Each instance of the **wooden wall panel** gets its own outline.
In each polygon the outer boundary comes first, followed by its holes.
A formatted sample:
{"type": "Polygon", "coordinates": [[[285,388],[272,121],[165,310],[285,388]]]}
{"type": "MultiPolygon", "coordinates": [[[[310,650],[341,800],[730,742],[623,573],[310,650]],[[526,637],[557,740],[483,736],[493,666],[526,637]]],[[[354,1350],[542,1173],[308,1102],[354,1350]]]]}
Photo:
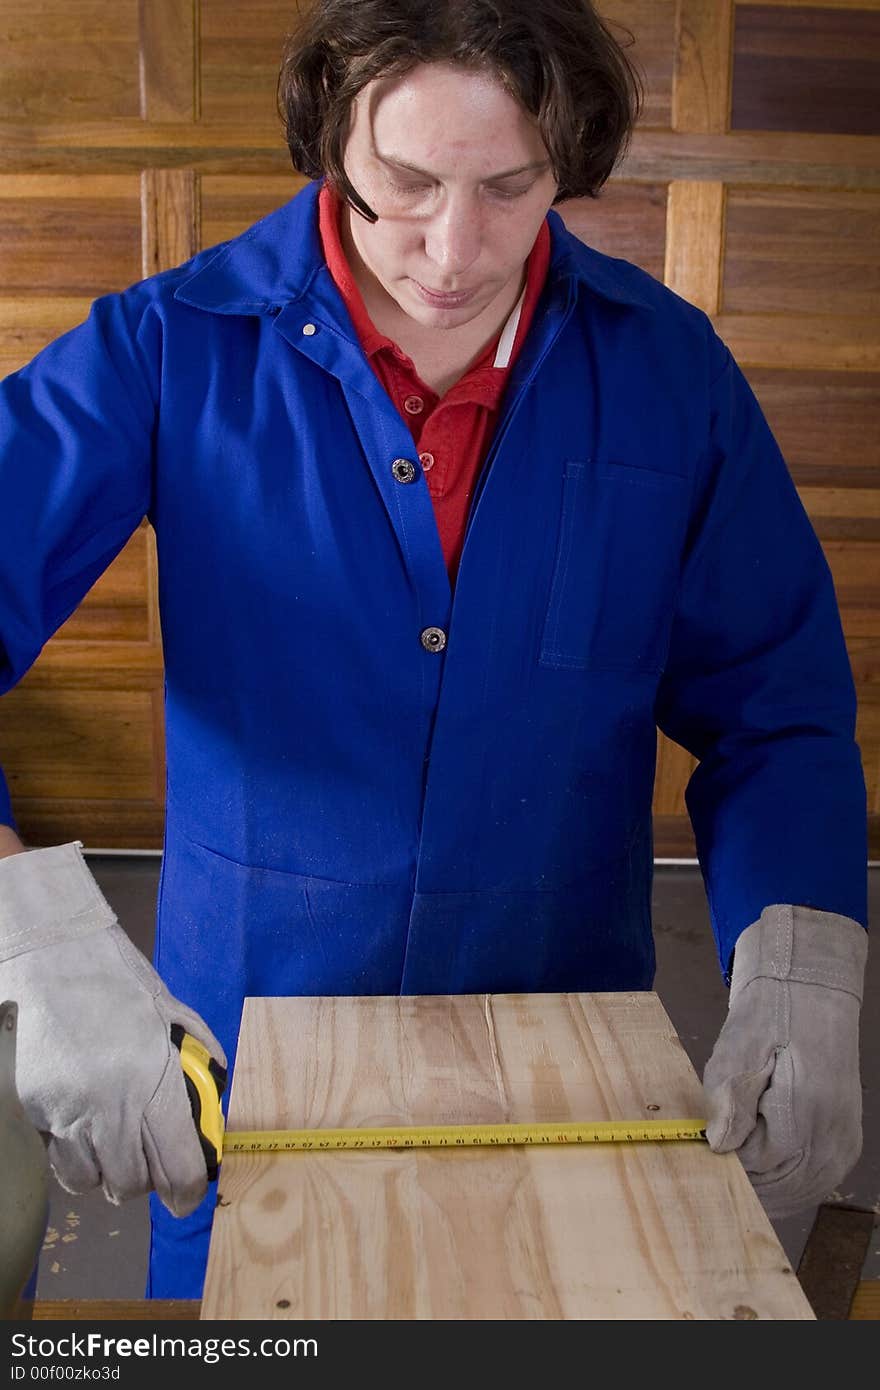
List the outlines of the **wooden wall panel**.
{"type": "Polygon", "coordinates": [[[140,82],[140,114],[147,121],[175,121],[198,120],[200,113],[200,86],[198,70],[200,0],[139,0],[140,82]]]}
{"type": "Polygon", "coordinates": [[[135,116],[139,113],[139,60],[138,0],[3,0],[0,28],[2,47],[0,54],[0,119],[22,121],[75,121],[135,116]]]}
{"type": "MultiPolygon", "coordinates": [[[[161,845],[164,816],[164,765],[163,684],[154,536],[146,520],[54,637],[19,686],[3,701],[0,750],[21,831],[31,844],[79,837],[93,847],[155,848],[161,845]]],[[[190,257],[198,247],[198,176],[191,170],[154,168],[110,174],[94,159],[73,172],[61,167],[15,173],[0,179],[0,366],[5,371],[21,366],[46,343],[86,317],[92,299],[190,257]]],[[[156,121],[192,117],[194,110],[195,10],[190,6],[148,5],[133,10],[141,45],[130,66],[139,85],[143,113],[156,121]]],[[[63,144],[65,127],[59,120],[55,137],[63,144]]]]}
{"type": "Polygon", "coordinates": [[[0,374],[5,375],[25,365],[32,357],[52,340],[84,320],[89,310],[91,296],[60,296],[33,298],[13,298],[0,296],[0,374]]]}
{"type": "Polygon", "coordinates": [[[9,703],[8,737],[4,763],[17,802],[40,801],[57,796],[84,800],[117,797],[125,800],[150,798],[154,790],[154,768],[151,752],[151,704],[149,692],[130,690],[100,691],[100,718],[96,721],[94,691],[75,689],[48,689],[36,683],[30,689],[25,680],[3,699],[9,703]],[[16,707],[26,703],[26,717],[16,719],[16,707]],[[91,728],[92,737],[84,736],[84,730],[91,728]]]}
{"type": "Polygon", "coordinates": [[[140,218],[138,180],[132,175],[22,175],[10,175],[0,181],[0,294],[18,299],[43,295],[84,296],[90,300],[97,294],[126,286],[140,277],[140,218]]]}
{"type": "Polygon", "coordinates": [[[250,174],[232,175],[203,175],[200,181],[201,242],[204,247],[209,247],[238,235],[255,221],[271,212],[295,195],[307,182],[291,170],[290,174],[259,178],[250,174]]]}
{"type": "Polygon", "coordinates": [[[720,0],[710,5],[703,0],[679,0],[675,49],[675,83],[672,107],[672,125],[676,131],[723,132],[728,130],[731,68],[731,27],[733,15],[733,0],[720,0]]]}
{"type": "Polygon", "coordinates": [[[150,169],[143,172],[141,182],[142,275],[146,277],[183,262],[193,255],[200,244],[200,200],[198,178],[192,171],[176,169],[170,170],[150,169]]]}
{"type": "Polygon", "coordinates": [[[746,374],[800,489],[818,485],[880,490],[880,384],[874,373],[819,371],[800,372],[779,367],[750,368],[746,374]]]}
{"type": "Polygon", "coordinates": [[[275,93],[281,50],[296,5],[289,0],[250,0],[246,5],[237,0],[201,0],[200,40],[201,104],[203,118],[209,121],[272,124],[281,132],[276,116],[275,93]]]}
{"type": "MultiPolygon", "coordinates": [[[[863,117],[864,64],[873,83],[880,0],[753,4],[748,0],[603,0],[602,13],[635,36],[630,52],[644,77],[647,100],[628,153],[598,200],[575,200],[559,208],[569,228],[598,249],[633,260],[709,313],[751,382],[785,454],[834,574],[859,696],[859,732],[869,786],[872,854],[880,854],[880,555],[876,498],[880,495],[879,134],[848,134],[863,117]],[[752,111],[767,110],[767,73],[773,77],[775,109],[756,126],[752,111]],[[791,94],[789,78],[808,88],[808,103],[791,94]]],[[[87,314],[91,299],[229,238],[293,195],[303,183],[292,171],[275,108],[276,67],[292,12],[290,0],[137,0],[4,0],[0,71],[0,373],[11,371],[87,314]]],[[[145,523],[76,613],[48,645],[15,700],[0,709],[0,762],[12,746],[18,776],[31,747],[24,730],[29,700],[39,695],[41,718],[57,698],[63,728],[70,732],[79,705],[64,705],[65,692],[89,689],[94,709],[123,690],[135,697],[152,771],[114,789],[95,776],[86,802],[31,787],[21,806],[23,830],[36,842],[86,835],[93,846],[160,846],[164,779],[160,646],[151,530],[145,523]]],[[[661,858],[695,853],[683,797],[694,759],[659,736],[655,798],[655,853],[661,858]]],[[[77,747],[88,750],[94,716],[77,747]]],[[[81,754],[101,767],[101,751],[81,754]]]]}
{"type": "MultiPolygon", "coordinates": [[[[880,639],[880,611],[878,607],[878,580],[876,540],[855,540],[848,536],[823,539],[823,550],[832,573],[845,632],[852,638],[869,638],[873,641],[880,639]]],[[[877,509],[874,502],[872,528],[876,537],[877,509]]],[[[815,521],[818,530],[822,530],[822,518],[817,513],[815,521]]]]}
{"type": "Polygon", "coordinates": [[[731,124],[736,129],[792,130],[867,135],[880,134],[880,14],[875,7],[854,3],[844,8],[829,5],[743,4],[736,5],[731,124]]]}
{"type": "Polygon", "coordinates": [[[616,38],[627,43],[627,52],[640,71],[644,87],[644,106],[640,124],[642,128],[669,128],[673,96],[673,74],[675,50],[675,22],[676,0],[605,0],[597,6],[616,38]],[[634,41],[629,44],[628,35],[634,41]]]}
{"type": "Polygon", "coordinates": [[[677,293],[710,315],[718,313],[720,293],[720,268],[722,261],[722,242],[724,231],[725,191],[723,183],[708,181],[685,181],[675,180],[668,187],[665,283],[677,293]]]}
{"type": "Polygon", "coordinates": [[[556,207],[567,228],[597,250],[632,261],[657,278],[662,280],[666,247],[666,212],[667,190],[664,184],[636,183],[613,180],[598,199],[572,199],[556,207]]]}
{"type": "MultiPolygon", "coordinates": [[[[716,135],[715,143],[692,141],[694,180],[670,182],[666,264],[666,283],[710,313],[766,408],[832,570],[860,698],[858,731],[872,803],[871,846],[876,856],[880,837],[876,808],[878,783],[876,678],[880,574],[876,513],[880,464],[877,394],[880,348],[877,313],[879,207],[871,173],[851,168],[858,142],[842,140],[832,161],[822,136],[796,144],[795,131],[849,131],[848,123],[804,124],[789,93],[789,118],[767,125],[784,129],[773,147],[758,129],[749,148],[731,129],[731,85],[741,112],[764,81],[785,87],[784,62],[764,69],[743,61],[746,34],[805,34],[819,63],[811,68],[806,90],[816,106],[840,89],[834,60],[842,31],[872,33],[877,5],[852,6],[864,14],[829,13],[814,4],[804,16],[791,4],[759,7],[682,0],[678,15],[673,123],[678,133],[716,135]],[[756,155],[750,187],[748,153],[756,155]]],[[[655,853],[679,857],[693,840],[679,810],[693,759],[659,737],[655,799],[655,853]]]]}
{"type": "Polygon", "coordinates": [[[831,191],[794,188],[773,189],[748,187],[731,189],[727,201],[726,242],[722,282],[722,305],[724,313],[800,315],[869,316],[876,322],[880,315],[880,192],[831,191]]]}
{"type": "Polygon", "coordinates": [[[149,571],[153,558],[149,527],[145,520],[114,562],[95,583],[85,599],[58,631],[54,639],[56,643],[107,642],[149,642],[152,628],[149,606],[149,571]]]}
{"type": "Polygon", "coordinates": [[[731,314],[720,313],[715,320],[716,329],[743,368],[768,367],[784,363],[789,369],[803,372],[828,370],[874,372],[880,371],[880,323],[867,316],[809,314],[781,315],[777,313],[731,314]]]}

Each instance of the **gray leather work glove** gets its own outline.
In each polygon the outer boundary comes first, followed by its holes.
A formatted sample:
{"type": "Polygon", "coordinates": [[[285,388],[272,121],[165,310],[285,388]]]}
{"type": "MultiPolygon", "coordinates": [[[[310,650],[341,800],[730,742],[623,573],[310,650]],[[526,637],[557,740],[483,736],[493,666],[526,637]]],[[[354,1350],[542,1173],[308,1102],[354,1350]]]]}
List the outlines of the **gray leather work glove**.
{"type": "Polygon", "coordinates": [[[176,1217],[191,1213],[207,1192],[207,1166],[194,1123],[178,1050],[170,1038],[171,1024],[181,1024],[225,1067],[226,1060],[219,1043],[197,1014],[171,996],[150,963],[124,933],[87,866],[80,842],[27,851],[0,860],[0,997],[18,1003],[17,1088],[26,1113],[48,1141],[48,1158],[61,1187],[74,1194],[101,1186],[113,1204],[153,1190],[176,1217]]]}
{"type": "Polygon", "coordinates": [[[769,1217],[784,1217],[821,1202],[846,1176],[858,1160],[862,1146],[862,1099],[860,1079],[859,1022],[867,953],[867,931],[851,918],[800,906],[771,905],[741,935],[736,943],[727,1018],[703,1074],[709,1147],[718,1152],[736,1150],[769,1217]]]}

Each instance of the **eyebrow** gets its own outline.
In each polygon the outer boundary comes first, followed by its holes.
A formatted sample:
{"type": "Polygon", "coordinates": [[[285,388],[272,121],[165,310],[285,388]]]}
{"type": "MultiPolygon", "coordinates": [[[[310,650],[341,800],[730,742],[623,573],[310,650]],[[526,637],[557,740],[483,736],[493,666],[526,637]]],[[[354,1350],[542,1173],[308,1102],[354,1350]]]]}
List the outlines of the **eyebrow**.
{"type": "MultiPolygon", "coordinates": [[[[525,172],[543,170],[549,167],[550,163],[549,159],[545,159],[528,163],[513,169],[493,174],[480,181],[485,183],[494,182],[509,178],[525,172]]],[[[373,153],[376,159],[381,163],[388,166],[403,169],[433,180],[437,175],[409,163],[392,155],[383,155],[373,147],[373,153]]]]}

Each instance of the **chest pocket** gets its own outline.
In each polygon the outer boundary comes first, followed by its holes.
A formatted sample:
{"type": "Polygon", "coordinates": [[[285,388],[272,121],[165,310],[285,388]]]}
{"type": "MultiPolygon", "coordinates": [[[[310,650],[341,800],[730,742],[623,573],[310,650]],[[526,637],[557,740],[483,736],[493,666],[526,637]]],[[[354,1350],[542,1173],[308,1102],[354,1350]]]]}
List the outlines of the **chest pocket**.
{"type": "Polygon", "coordinates": [[[561,516],[554,569],[539,657],[540,664],[551,667],[629,672],[649,672],[662,670],[671,627],[686,522],[689,478],[623,463],[598,463],[570,460],[565,463],[561,516]]]}

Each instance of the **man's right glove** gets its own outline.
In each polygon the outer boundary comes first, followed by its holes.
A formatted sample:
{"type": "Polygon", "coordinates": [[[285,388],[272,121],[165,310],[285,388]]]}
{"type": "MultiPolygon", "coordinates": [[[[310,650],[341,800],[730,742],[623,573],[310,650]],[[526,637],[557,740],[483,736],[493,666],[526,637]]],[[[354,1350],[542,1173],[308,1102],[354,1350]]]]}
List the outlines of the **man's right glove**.
{"type": "Polygon", "coordinates": [[[79,841],[19,853],[0,860],[0,998],[17,1002],[19,1023],[15,1082],[25,1111],[48,1140],[48,1158],[60,1185],[73,1194],[100,1186],[113,1204],[153,1190],[176,1217],[194,1210],[207,1192],[207,1166],[195,1126],[178,1050],[171,1041],[171,1025],[178,1024],[204,1045],[224,1068],[227,1062],[220,1044],[197,1014],[170,995],[154,968],[124,933],[87,866],[79,841]]]}
{"type": "Polygon", "coordinates": [[[851,918],[800,905],[773,904],[741,934],[735,946],[728,1015],[703,1074],[709,1146],[718,1153],[736,1150],[769,1217],[792,1215],[823,1200],[848,1174],[859,1158],[862,1142],[862,1100],[860,1078],[859,1023],[868,945],[867,930],[851,918]]]}

